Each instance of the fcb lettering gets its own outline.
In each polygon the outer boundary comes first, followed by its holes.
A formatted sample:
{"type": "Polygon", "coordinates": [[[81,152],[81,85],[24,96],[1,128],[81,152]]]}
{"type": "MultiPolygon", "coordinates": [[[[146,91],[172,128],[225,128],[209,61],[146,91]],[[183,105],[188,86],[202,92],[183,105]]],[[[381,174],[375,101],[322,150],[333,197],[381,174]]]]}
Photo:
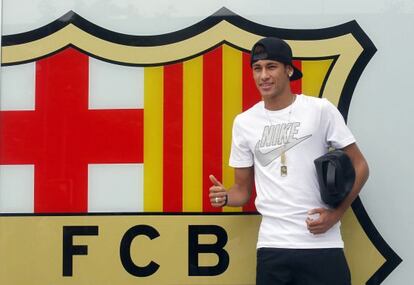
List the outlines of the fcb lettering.
{"type": "MultiPolygon", "coordinates": [[[[189,239],[188,248],[189,263],[188,264],[188,276],[215,276],[225,272],[230,262],[228,253],[224,248],[228,239],[226,231],[222,227],[215,225],[188,225],[188,235],[189,239]],[[218,258],[218,264],[209,266],[200,266],[198,256],[200,253],[207,254],[205,253],[215,254],[218,258]],[[199,244],[199,235],[215,235],[217,242],[210,244],[199,244]]],[[[134,263],[131,257],[131,244],[136,237],[142,235],[150,239],[161,238],[159,232],[153,227],[149,225],[136,225],[126,231],[120,243],[120,260],[123,266],[128,273],[136,277],[146,277],[156,273],[160,265],[151,260],[146,266],[140,266],[134,263]]],[[[73,240],[75,236],[99,236],[99,226],[63,226],[63,260],[62,264],[63,271],[62,276],[73,276],[73,259],[75,255],[88,255],[88,245],[74,245],[73,240]]],[[[169,251],[165,251],[167,255],[169,251]]]]}

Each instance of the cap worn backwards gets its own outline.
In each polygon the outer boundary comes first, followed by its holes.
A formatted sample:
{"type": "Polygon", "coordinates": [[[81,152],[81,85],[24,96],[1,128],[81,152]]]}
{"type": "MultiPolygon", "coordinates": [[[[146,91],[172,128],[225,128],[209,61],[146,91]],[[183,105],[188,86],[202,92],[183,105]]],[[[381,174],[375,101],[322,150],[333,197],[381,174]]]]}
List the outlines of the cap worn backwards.
{"type": "Polygon", "coordinates": [[[292,66],[293,70],[293,74],[290,78],[291,81],[299,79],[302,77],[302,72],[293,65],[292,60],[292,51],[289,45],[284,41],[278,38],[274,37],[266,37],[258,41],[253,47],[251,53],[251,67],[257,60],[274,60],[292,66]]]}

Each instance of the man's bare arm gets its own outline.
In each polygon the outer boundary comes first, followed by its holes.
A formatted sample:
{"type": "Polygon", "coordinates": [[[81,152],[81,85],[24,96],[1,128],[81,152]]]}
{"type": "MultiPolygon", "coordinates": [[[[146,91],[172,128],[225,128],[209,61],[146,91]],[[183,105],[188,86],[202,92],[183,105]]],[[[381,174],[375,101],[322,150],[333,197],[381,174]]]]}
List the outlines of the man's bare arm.
{"type": "Polygon", "coordinates": [[[320,234],[325,232],[328,230],[341,219],[346,211],[359,194],[363,186],[367,180],[369,175],[369,170],[368,165],[358,146],[354,143],[342,149],[350,158],[354,167],[355,171],[355,181],[353,187],[351,191],[338,207],[334,209],[327,209],[323,208],[313,209],[309,211],[309,214],[319,213],[319,219],[311,220],[309,219],[306,221],[308,226],[309,231],[314,234],[320,234]]]}
{"type": "Polygon", "coordinates": [[[245,168],[235,168],[235,181],[234,185],[227,190],[220,181],[219,181],[212,175],[208,176],[213,184],[210,188],[210,192],[209,196],[212,206],[216,207],[220,207],[224,206],[227,201],[227,206],[237,207],[242,206],[248,202],[252,192],[254,181],[254,171],[253,167],[249,167],[245,168]]]}

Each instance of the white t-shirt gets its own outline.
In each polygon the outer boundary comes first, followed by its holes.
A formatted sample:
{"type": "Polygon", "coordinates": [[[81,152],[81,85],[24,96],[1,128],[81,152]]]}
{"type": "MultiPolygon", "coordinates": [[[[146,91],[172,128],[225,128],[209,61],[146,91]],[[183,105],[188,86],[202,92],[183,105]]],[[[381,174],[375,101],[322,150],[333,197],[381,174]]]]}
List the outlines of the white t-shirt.
{"type": "Polygon", "coordinates": [[[257,195],[255,202],[256,207],[262,216],[262,220],[259,232],[257,247],[290,248],[343,248],[343,243],[340,232],[340,223],[336,224],[324,234],[314,235],[308,231],[306,223],[307,212],[312,209],[321,207],[328,208],[321,200],[314,163],[314,159],[326,153],[330,146],[340,149],[355,142],[354,137],[346,125],[343,118],[337,108],[327,100],[299,94],[293,104],[281,110],[271,111],[265,109],[263,101],[258,103],[248,110],[238,115],[234,121],[231,153],[230,158],[230,166],[237,168],[254,166],[255,180],[257,195]],[[281,159],[283,148],[285,153],[285,164],[287,168],[287,176],[281,176],[281,159]]]}

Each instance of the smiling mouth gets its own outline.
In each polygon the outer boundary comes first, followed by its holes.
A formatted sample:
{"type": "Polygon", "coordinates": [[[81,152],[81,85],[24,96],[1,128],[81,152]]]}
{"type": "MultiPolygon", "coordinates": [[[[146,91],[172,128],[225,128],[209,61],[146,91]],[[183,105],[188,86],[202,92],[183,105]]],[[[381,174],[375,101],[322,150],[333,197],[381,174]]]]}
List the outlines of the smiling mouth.
{"type": "Polygon", "coordinates": [[[263,86],[270,86],[274,84],[269,83],[264,83],[260,85],[263,86]]]}
{"type": "Polygon", "coordinates": [[[274,84],[270,84],[266,83],[267,84],[262,84],[261,83],[260,88],[264,89],[268,89],[272,87],[273,85],[274,84]]]}

